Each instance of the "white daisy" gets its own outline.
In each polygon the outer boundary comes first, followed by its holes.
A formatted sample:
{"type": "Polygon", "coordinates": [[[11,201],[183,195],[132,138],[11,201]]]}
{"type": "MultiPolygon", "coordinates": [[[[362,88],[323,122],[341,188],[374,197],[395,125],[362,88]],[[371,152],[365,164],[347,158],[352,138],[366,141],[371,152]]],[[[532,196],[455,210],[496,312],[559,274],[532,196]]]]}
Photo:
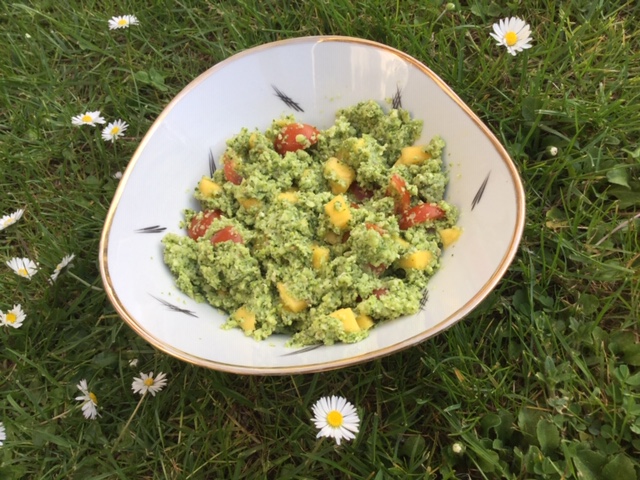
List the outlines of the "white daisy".
{"type": "Polygon", "coordinates": [[[501,19],[499,23],[493,24],[494,33],[489,34],[501,45],[505,46],[510,54],[514,56],[518,52],[531,47],[530,26],[520,18],[515,17],[511,17],[507,19],[501,19]]]}
{"type": "Polygon", "coordinates": [[[139,393],[143,395],[149,392],[154,396],[158,392],[162,390],[167,383],[166,376],[165,374],[161,372],[154,378],[153,373],[145,374],[141,372],[141,378],[135,377],[132,383],[132,389],[134,393],[139,393]]]}
{"type": "Polygon", "coordinates": [[[5,428],[2,422],[0,422],[0,445],[1,447],[6,439],[6,433],[5,428]]]}
{"type": "Polygon", "coordinates": [[[8,311],[7,313],[3,313],[0,310],[0,325],[4,325],[9,326],[15,328],[19,328],[22,324],[25,318],[26,318],[26,314],[24,313],[20,304],[14,305],[13,309],[8,311]]]}
{"type": "Polygon", "coordinates": [[[51,284],[56,281],[58,277],[62,270],[70,264],[75,257],[75,254],[70,254],[72,255],[68,255],[64,256],[60,263],[56,266],[54,271],[52,275],[50,276],[49,281],[51,284]]]}
{"type": "Polygon", "coordinates": [[[95,126],[96,123],[103,124],[107,121],[100,115],[100,111],[94,111],[92,112],[86,112],[82,114],[72,117],[72,124],[76,126],[80,126],[85,125],[95,126]]]}
{"type": "Polygon", "coordinates": [[[38,264],[27,258],[19,258],[15,257],[5,263],[18,275],[25,278],[31,279],[34,274],[38,272],[38,264]]]}
{"type": "Polygon", "coordinates": [[[111,30],[123,28],[127,28],[131,25],[138,25],[139,23],[138,19],[133,15],[124,15],[122,16],[115,16],[111,18],[108,22],[109,28],[111,30]]]}
{"type": "Polygon", "coordinates": [[[106,141],[114,141],[118,138],[124,135],[124,131],[128,128],[128,124],[119,119],[114,122],[109,123],[102,131],[102,138],[106,141]]]}
{"type": "Polygon", "coordinates": [[[359,432],[359,418],[355,407],[343,397],[332,396],[320,398],[312,408],[314,415],[312,420],[315,424],[316,428],[321,429],[316,437],[333,437],[339,446],[342,438],[349,440],[355,438],[355,433],[359,432]]]}
{"type": "Polygon", "coordinates": [[[24,209],[18,209],[18,210],[8,215],[3,216],[0,220],[0,231],[1,231],[13,224],[17,222],[22,216],[24,212],[24,209]]]}
{"type": "Polygon", "coordinates": [[[74,398],[75,400],[83,402],[82,405],[82,409],[84,417],[88,419],[95,419],[98,415],[97,409],[98,401],[96,396],[93,392],[89,391],[86,379],[82,379],[76,387],[81,391],[82,395],[74,398]]]}

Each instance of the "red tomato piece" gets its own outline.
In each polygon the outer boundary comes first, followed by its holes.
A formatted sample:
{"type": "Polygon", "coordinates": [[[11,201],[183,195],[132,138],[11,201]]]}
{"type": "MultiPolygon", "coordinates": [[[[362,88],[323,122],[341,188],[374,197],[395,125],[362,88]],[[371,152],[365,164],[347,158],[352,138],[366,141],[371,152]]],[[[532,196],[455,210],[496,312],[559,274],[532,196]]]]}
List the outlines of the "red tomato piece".
{"type": "Polygon", "coordinates": [[[357,201],[362,202],[369,199],[373,197],[374,193],[373,191],[364,188],[354,181],[350,185],[348,190],[354,197],[357,201]]]}
{"type": "Polygon", "coordinates": [[[365,225],[367,229],[376,231],[378,234],[383,235],[387,232],[384,229],[377,225],[372,223],[366,223],[365,225]]]}
{"type": "Polygon", "coordinates": [[[367,266],[371,272],[372,273],[376,276],[379,276],[386,271],[387,267],[386,265],[382,264],[378,265],[368,264],[367,266]]]}
{"type": "Polygon", "coordinates": [[[230,182],[236,185],[241,185],[243,178],[237,171],[236,162],[228,158],[224,163],[223,168],[225,179],[230,182]]]}
{"type": "Polygon", "coordinates": [[[188,236],[194,240],[196,240],[204,235],[213,221],[214,220],[222,216],[222,212],[218,209],[214,210],[204,211],[200,219],[197,215],[193,217],[188,228],[188,236]]]}
{"type": "Polygon", "coordinates": [[[416,225],[432,220],[436,220],[443,217],[445,214],[444,210],[435,204],[423,203],[410,208],[404,212],[402,214],[399,220],[399,225],[400,229],[405,230],[416,225]]]}
{"type": "Polygon", "coordinates": [[[210,242],[214,245],[222,242],[229,241],[242,244],[244,241],[241,235],[235,231],[232,226],[228,226],[218,231],[211,237],[210,242]]]}
{"type": "Polygon", "coordinates": [[[372,292],[372,294],[376,296],[378,299],[382,296],[386,295],[388,292],[388,288],[384,287],[379,287],[381,288],[374,289],[372,292]]]}
{"type": "Polygon", "coordinates": [[[394,198],[395,204],[395,212],[399,214],[408,209],[410,205],[410,194],[406,187],[406,183],[404,179],[396,174],[392,174],[386,193],[390,196],[394,198]]]}
{"type": "Polygon", "coordinates": [[[276,151],[282,155],[286,154],[288,152],[294,152],[298,150],[307,148],[316,143],[320,132],[314,127],[310,125],[301,123],[295,123],[284,126],[273,143],[276,151]]]}

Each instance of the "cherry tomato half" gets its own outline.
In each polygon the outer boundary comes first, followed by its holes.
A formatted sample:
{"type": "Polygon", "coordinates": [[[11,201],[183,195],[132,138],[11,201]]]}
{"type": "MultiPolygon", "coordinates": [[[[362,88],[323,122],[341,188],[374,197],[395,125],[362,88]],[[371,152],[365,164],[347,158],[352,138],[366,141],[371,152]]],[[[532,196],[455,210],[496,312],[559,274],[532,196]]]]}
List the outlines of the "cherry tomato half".
{"type": "Polygon", "coordinates": [[[276,151],[282,155],[288,152],[294,152],[298,150],[307,148],[316,143],[318,139],[319,131],[311,125],[299,123],[295,123],[284,126],[273,143],[276,151]]]}
{"type": "Polygon", "coordinates": [[[381,288],[374,289],[372,292],[372,294],[376,296],[378,299],[382,296],[386,295],[388,292],[388,288],[384,287],[379,287],[381,288]]]}
{"type": "Polygon", "coordinates": [[[423,203],[410,208],[404,212],[402,214],[399,220],[399,225],[400,229],[405,230],[416,225],[441,218],[445,215],[445,211],[436,204],[423,203]]]}
{"type": "Polygon", "coordinates": [[[364,188],[354,181],[350,185],[348,190],[354,197],[357,201],[362,202],[369,199],[373,197],[374,193],[373,191],[364,188]]]}
{"type": "Polygon", "coordinates": [[[227,226],[213,234],[210,240],[211,244],[215,245],[215,244],[227,241],[229,241],[242,244],[244,241],[241,235],[234,230],[232,226],[227,226]]]}
{"type": "Polygon", "coordinates": [[[395,202],[395,212],[399,214],[408,209],[410,205],[410,194],[406,187],[406,183],[404,179],[397,174],[393,174],[390,179],[390,181],[386,192],[388,196],[393,197],[395,202]]]}
{"type": "Polygon", "coordinates": [[[196,240],[204,235],[213,221],[214,220],[222,216],[222,211],[215,209],[217,210],[212,210],[204,211],[201,217],[197,215],[193,217],[188,228],[188,236],[194,240],[196,240]]]}
{"type": "Polygon", "coordinates": [[[365,225],[367,229],[376,231],[377,233],[381,235],[381,236],[385,234],[386,232],[383,228],[373,223],[365,223],[365,225]]]}
{"type": "Polygon", "coordinates": [[[236,162],[228,158],[224,163],[223,168],[225,179],[230,182],[236,185],[241,185],[243,178],[237,171],[236,162]]]}

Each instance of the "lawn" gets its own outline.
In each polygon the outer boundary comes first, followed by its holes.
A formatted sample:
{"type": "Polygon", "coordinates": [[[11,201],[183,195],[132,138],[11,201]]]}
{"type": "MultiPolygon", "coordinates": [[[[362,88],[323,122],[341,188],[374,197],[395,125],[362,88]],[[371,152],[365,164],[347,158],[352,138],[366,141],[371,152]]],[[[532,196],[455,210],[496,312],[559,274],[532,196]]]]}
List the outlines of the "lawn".
{"type": "Polygon", "coordinates": [[[463,1],[446,5],[437,1],[346,0],[303,2],[220,1],[7,1],[0,3],[0,217],[24,208],[24,216],[0,232],[0,308],[5,314],[20,304],[26,316],[20,328],[0,327],[0,420],[7,436],[0,448],[0,479],[389,479],[466,478],[628,480],[640,477],[640,239],[640,3],[583,0],[463,1]],[[460,95],[505,145],[521,174],[527,194],[527,222],[519,253],[498,287],[472,314],[442,334],[408,350],[354,367],[323,373],[281,377],[238,376],[194,367],[152,349],[118,317],[103,291],[98,266],[98,240],[118,179],[146,131],[173,96],[205,69],[247,48],[274,40],[320,34],[350,35],[381,42],[406,52],[425,63],[460,95]],[[357,437],[338,446],[331,438],[317,438],[311,409],[319,397],[340,394],[355,406],[361,421],[357,437]],[[512,56],[489,35],[495,22],[514,15],[531,24],[532,48],[512,56]],[[74,126],[71,117],[99,109],[108,122],[121,118],[129,127],[114,143],[101,138],[102,127],[74,126]],[[142,373],[166,373],[167,385],[154,395],[133,393],[131,383],[142,373]],[[77,386],[84,378],[98,401],[98,418],[85,419],[77,386]],[[30,280],[15,274],[5,263],[16,256],[37,260],[40,269],[30,280]],[[110,17],[135,14],[140,24],[110,31],[110,17]],[[63,257],[76,255],[53,282],[48,281],[63,257]]]}

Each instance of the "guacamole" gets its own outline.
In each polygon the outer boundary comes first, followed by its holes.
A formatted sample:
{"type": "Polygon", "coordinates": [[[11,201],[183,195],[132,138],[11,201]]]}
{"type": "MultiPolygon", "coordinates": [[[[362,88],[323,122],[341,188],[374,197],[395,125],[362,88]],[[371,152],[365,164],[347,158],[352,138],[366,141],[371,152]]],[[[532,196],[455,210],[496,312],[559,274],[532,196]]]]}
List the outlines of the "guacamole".
{"type": "Polygon", "coordinates": [[[276,119],[265,132],[243,129],[229,141],[221,159],[222,167],[201,179],[194,192],[202,211],[184,210],[187,235],[169,233],[163,238],[164,260],[175,277],[178,288],[197,301],[205,301],[229,314],[224,328],[239,328],[258,341],[277,333],[291,334],[290,345],[360,341],[379,322],[418,312],[427,283],[438,267],[442,247],[458,236],[456,208],[442,199],[448,179],[442,164],[443,139],[435,135],[426,145],[414,146],[423,126],[402,109],[385,110],[372,100],[337,111],[335,123],[324,131],[296,121],[292,115],[276,119]]]}

